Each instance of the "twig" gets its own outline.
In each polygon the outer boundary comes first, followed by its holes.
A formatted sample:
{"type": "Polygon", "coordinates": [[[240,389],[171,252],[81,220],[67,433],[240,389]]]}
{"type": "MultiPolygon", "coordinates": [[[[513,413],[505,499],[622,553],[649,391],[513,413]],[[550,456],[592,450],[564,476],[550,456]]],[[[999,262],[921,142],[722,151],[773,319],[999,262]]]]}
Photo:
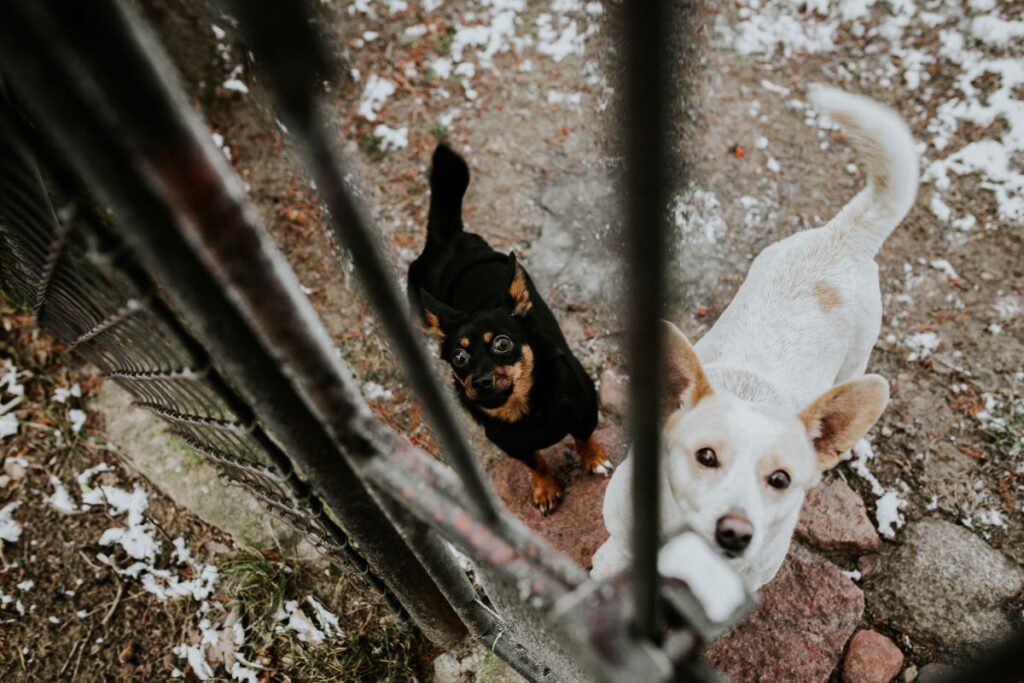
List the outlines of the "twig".
{"type": "Polygon", "coordinates": [[[119,603],[123,592],[123,583],[118,579],[118,590],[112,605],[110,609],[101,622],[101,625],[105,627],[108,623],[119,603]]]}
{"type": "MultiPolygon", "coordinates": [[[[76,660],[76,664],[71,677],[70,682],[74,683],[78,673],[82,657],[84,650],[88,643],[86,642],[79,651],[78,656],[76,660]]],[[[90,637],[93,631],[94,627],[91,625],[89,630],[86,636],[86,641],[90,637]]]]}

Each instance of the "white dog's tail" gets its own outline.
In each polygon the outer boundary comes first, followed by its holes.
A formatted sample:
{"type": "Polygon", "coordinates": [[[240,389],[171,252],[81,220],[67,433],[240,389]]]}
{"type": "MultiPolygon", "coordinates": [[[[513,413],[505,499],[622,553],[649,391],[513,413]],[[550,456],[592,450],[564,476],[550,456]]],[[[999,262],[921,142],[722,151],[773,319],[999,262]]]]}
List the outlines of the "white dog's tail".
{"type": "Polygon", "coordinates": [[[859,161],[866,171],[868,183],[826,227],[859,253],[873,257],[890,234],[913,206],[918,184],[918,163],[911,134],[905,122],[897,113],[873,100],[826,86],[811,85],[809,98],[817,108],[839,124],[856,151],[859,161]]]}

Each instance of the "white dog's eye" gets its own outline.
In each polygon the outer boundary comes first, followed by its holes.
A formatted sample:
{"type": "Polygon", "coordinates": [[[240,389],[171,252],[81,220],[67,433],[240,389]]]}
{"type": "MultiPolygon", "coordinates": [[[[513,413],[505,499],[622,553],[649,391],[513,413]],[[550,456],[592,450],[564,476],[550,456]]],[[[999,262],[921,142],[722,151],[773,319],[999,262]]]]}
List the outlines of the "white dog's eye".
{"type": "Polygon", "coordinates": [[[768,477],[767,481],[770,486],[776,489],[782,490],[788,488],[791,482],[790,474],[783,470],[777,470],[768,477]]]}
{"type": "Polygon", "coordinates": [[[710,448],[705,447],[700,449],[696,453],[696,458],[699,464],[705,467],[712,468],[717,468],[719,464],[717,456],[714,450],[710,448]]]}

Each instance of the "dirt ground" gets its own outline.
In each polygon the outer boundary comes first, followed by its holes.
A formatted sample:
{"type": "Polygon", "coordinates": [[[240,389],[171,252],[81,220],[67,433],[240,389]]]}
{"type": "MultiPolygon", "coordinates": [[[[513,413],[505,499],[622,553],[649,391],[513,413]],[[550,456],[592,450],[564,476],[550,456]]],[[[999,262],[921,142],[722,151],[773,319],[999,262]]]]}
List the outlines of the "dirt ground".
{"type": "MultiPolygon", "coordinates": [[[[336,128],[336,139],[360,177],[398,281],[422,245],[428,198],[425,174],[433,147],[443,137],[468,156],[473,178],[466,201],[466,224],[500,249],[515,249],[557,314],[574,349],[595,377],[605,368],[620,368],[622,274],[615,234],[617,154],[608,131],[614,122],[613,38],[615,3],[420,2],[321,2],[317,10],[343,68],[338,79],[325,84],[324,106],[336,128]],[[370,96],[375,78],[394,87],[384,98],[370,96]],[[473,25],[487,28],[471,42],[473,25]]],[[[864,183],[847,143],[806,109],[806,84],[819,80],[864,93],[893,106],[909,121],[927,164],[979,140],[1011,140],[1012,125],[1003,113],[991,121],[955,119],[947,144],[938,146],[950,101],[984,102],[1006,84],[1006,97],[1019,102],[1023,91],[983,63],[975,75],[940,32],[963,33],[971,50],[991,61],[1021,57],[1010,44],[973,36],[970,19],[984,3],[932,3],[909,17],[881,2],[853,20],[835,10],[768,2],[762,13],[777,28],[792,19],[799,28],[767,40],[751,24],[749,2],[704,6],[694,34],[701,58],[694,108],[678,126],[695,179],[672,206],[681,245],[673,261],[672,317],[693,340],[709,328],[731,299],[755,254],[775,240],[829,220],[864,183]],[[810,40],[828,27],[828,40],[810,40]]],[[[916,206],[877,256],[885,308],[882,331],[869,368],[891,380],[893,401],[871,435],[874,456],[865,462],[881,488],[899,496],[905,521],[936,515],[966,527],[1019,563],[1024,563],[1023,340],[1020,312],[1024,296],[1023,217],[1007,212],[994,187],[1012,188],[1023,154],[1011,151],[1007,182],[966,171],[943,186],[936,176],[923,183],[916,206]]],[[[182,72],[185,85],[233,164],[378,414],[428,450],[435,448],[343,255],[331,237],[315,193],[291,157],[287,134],[276,120],[229,19],[192,0],[147,0],[140,4],[182,72]]],[[[54,635],[32,654],[51,672],[101,633],[110,647],[88,645],[110,678],[147,677],[158,670],[125,669],[117,654],[149,624],[158,630],[136,644],[154,655],[127,659],[157,667],[180,640],[164,623],[182,624],[192,606],[154,603],[128,589],[116,611],[95,634],[33,619],[8,619],[7,641],[23,647],[35,628],[54,635]]],[[[43,545],[18,552],[63,559],[73,567],[52,577],[89,576],[90,609],[109,609],[118,581],[57,546],[67,523],[44,508],[30,522],[54,531],[29,535],[43,545]]],[[[150,507],[170,537],[181,533],[195,550],[226,541],[154,495],[150,507]]],[[[35,460],[70,473],[82,448],[112,457],[80,438],[67,454],[38,452],[35,460]]],[[[848,463],[840,470],[874,514],[878,491],[848,463]]],[[[62,620],[82,603],[57,596],[44,611],[62,620]]],[[[500,456],[474,431],[474,442],[492,467],[500,456]]],[[[998,9],[1007,20],[1021,20],[1021,3],[1006,3],[998,9]]],[[[31,470],[32,487],[45,489],[44,471],[31,470]]],[[[11,659],[7,671],[25,673],[21,659],[11,659]]],[[[15,576],[3,574],[5,592],[15,576]]]]}

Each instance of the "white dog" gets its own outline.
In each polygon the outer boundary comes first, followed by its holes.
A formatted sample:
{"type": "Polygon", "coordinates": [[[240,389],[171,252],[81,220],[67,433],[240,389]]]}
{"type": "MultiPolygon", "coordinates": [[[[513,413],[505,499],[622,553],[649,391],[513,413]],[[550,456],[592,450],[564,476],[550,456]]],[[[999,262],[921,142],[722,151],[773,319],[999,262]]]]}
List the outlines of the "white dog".
{"type": "MultiPolygon", "coordinates": [[[[882,311],[875,252],[912,207],[917,187],[917,161],[909,129],[897,114],[870,99],[818,85],[811,90],[811,101],[843,127],[867,173],[867,186],[826,226],[799,233],[766,248],[754,261],[746,280],[713,328],[694,347],[674,325],[665,322],[669,415],[663,425],[661,527],[667,538],[687,525],[725,556],[752,590],[772,580],[785,558],[806,492],[873,426],[888,402],[888,384],[881,376],[863,374],[880,329],[882,311]]],[[[631,561],[632,462],[628,457],[609,484],[602,510],[610,538],[593,557],[593,577],[604,578],[626,568],[631,561]]]]}

